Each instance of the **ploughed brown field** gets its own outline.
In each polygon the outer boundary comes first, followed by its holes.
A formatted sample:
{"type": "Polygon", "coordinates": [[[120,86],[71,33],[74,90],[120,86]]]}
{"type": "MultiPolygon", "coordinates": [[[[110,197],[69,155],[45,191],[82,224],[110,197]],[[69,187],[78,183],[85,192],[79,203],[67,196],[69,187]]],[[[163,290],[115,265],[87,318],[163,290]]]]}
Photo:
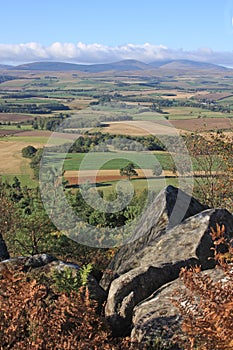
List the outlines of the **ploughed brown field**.
{"type": "Polygon", "coordinates": [[[220,100],[233,96],[232,93],[226,92],[206,93],[206,91],[203,91],[201,94],[200,92],[197,94],[193,96],[197,99],[200,99],[215,100],[215,101],[220,100]]]}
{"type": "Polygon", "coordinates": [[[233,118],[219,118],[207,118],[185,119],[176,119],[167,121],[162,119],[155,121],[133,121],[111,122],[108,123],[108,126],[103,129],[104,131],[109,133],[116,134],[144,136],[152,134],[157,135],[176,135],[178,130],[197,131],[215,131],[220,129],[225,130],[229,130],[233,128],[233,118]]]}
{"type": "Polygon", "coordinates": [[[14,130],[0,129],[0,136],[5,136],[12,135],[22,137],[45,137],[49,138],[52,135],[52,133],[55,138],[59,138],[67,140],[75,140],[81,135],[77,134],[65,133],[46,131],[48,130],[29,130],[21,131],[20,129],[18,130],[14,130]]]}
{"type": "Polygon", "coordinates": [[[19,114],[11,113],[0,113],[0,122],[17,122],[24,122],[28,120],[32,120],[35,118],[32,116],[19,114]]]}
{"type": "Polygon", "coordinates": [[[196,119],[192,119],[172,120],[170,121],[173,126],[178,129],[182,129],[190,131],[201,131],[216,130],[221,129],[228,130],[233,128],[233,119],[229,118],[198,118],[196,119]]]}
{"type": "MultiPolygon", "coordinates": [[[[122,177],[119,170],[98,170],[100,171],[93,170],[89,170],[87,171],[66,171],[65,174],[65,178],[69,183],[69,185],[72,185],[83,184],[89,181],[91,183],[98,183],[122,180],[126,178],[126,176],[122,177]]],[[[151,169],[137,169],[138,176],[132,178],[142,178],[149,177],[153,176],[152,171],[151,169]]]]}
{"type": "Polygon", "coordinates": [[[8,130],[0,129],[0,137],[5,136],[14,135],[20,132],[19,130],[8,130]]]}

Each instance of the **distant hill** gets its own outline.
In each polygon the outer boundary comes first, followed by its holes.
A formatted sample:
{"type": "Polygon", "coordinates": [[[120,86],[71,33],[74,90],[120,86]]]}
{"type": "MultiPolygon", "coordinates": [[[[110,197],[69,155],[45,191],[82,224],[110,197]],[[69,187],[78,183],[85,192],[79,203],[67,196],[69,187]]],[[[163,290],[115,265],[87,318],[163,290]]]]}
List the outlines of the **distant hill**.
{"type": "Polygon", "coordinates": [[[4,70],[12,68],[13,66],[8,65],[0,64],[0,70],[4,70]]]}
{"type": "Polygon", "coordinates": [[[135,60],[124,60],[112,63],[100,64],[85,65],[81,64],[76,64],[60,62],[37,62],[20,65],[10,69],[17,70],[26,70],[49,71],[78,71],[94,73],[107,71],[112,70],[120,71],[139,70],[148,69],[148,65],[142,62],[135,60]]]}
{"type": "Polygon", "coordinates": [[[183,71],[192,70],[210,70],[226,71],[230,69],[206,62],[200,62],[189,60],[159,60],[152,62],[148,64],[135,60],[128,59],[117,62],[110,63],[96,64],[77,64],[61,62],[36,62],[14,66],[5,66],[5,69],[13,70],[50,71],[78,71],[90,73],[96,73],[108,71],[141,71],[154,69],[163,70],[185,70],[183,71]]]}
{"type": "Polygon", "coordinates": [[[206,62],[195,61],[189,60],[181,59],[179,60],[157,61],[150,63],[150,66],[154,67],[154,68],[173,69],[185,70],[186,69],[198,70],[203,69],[207,70],[210,69],[224,70],[228,70],[227,68],[214,64],[206,62]]]}

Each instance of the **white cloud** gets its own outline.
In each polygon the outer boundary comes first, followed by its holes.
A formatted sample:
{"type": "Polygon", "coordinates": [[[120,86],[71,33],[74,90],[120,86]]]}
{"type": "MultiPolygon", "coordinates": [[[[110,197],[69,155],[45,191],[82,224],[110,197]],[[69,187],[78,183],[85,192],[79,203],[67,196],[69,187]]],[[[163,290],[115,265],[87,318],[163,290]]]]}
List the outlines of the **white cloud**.
{"type": "Polygon", "coordinates": [[[153,45],[149,43],[146,43],[142,45],[128,44],[114,47],[103,45],[97,43],[87,44],[81,42],[75,43],[64,43],[56,42],[47,47],[35,42],[30,43],[14,44],[0,44],[0,63],[20,64],[35,61],[62,61],[78,63],[101,63],[112,62],[125,59],[134,59],[146,62],[151,62],[156,60],[171,59],[187,59],[210,62],[218,64],[233,66],[233,52],[215,52],[208,48],[201,48],[193,51],[189,51],[181,49],[178,50],[170,49],[163,45],[153,45]]]}

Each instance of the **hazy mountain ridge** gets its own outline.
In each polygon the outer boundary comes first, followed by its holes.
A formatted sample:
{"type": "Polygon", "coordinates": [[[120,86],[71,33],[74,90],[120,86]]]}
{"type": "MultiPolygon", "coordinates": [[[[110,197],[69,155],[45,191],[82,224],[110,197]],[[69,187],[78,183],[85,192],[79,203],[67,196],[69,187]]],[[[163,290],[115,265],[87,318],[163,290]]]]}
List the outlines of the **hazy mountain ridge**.
{"type": "Polygon", "coordinates": [[[226,71],[232,69],[206,62],[195,61],[182,59],[178,60],[160,60],[151,62],[147,64],[143,62],[136,60],[130,59],[110,63],[92,64],[80,64],[61,62],[54,62],[50,61],[44,62],[34,62],[20,65],[16,66],[0,65],[0,69],[9,70],[19,70],[26,71],[30,70],[35,71],[78,71],[90,73],[96,73],[108,71],[139,71],[155,69],[159,69],[188,70],[186,69],[199,70],[214,69],[220,71],[226,71]]]}
{"type": "Polygon", "coordinates": [[[10,65],[0,64],[0,70],[3,70],[12,68],[14,67],[10,65]]]}

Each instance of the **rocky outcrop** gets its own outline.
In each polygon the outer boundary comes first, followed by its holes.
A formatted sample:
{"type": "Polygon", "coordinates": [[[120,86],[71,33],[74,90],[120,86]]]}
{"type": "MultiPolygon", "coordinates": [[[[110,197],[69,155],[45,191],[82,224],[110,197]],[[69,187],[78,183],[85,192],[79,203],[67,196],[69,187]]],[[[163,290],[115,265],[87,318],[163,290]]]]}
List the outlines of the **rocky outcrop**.
{"type": "MultiPolygon", "coordinates": [[[[156,226],[152,226],[150,230],[145,230],[145,237],[141,236],[138,240],[132,242],[132,248],[129,242],[127,247],[122,247],[116,255],[111,265],[114,276],[109,289],[107,301],[105,309],[105,314],[116,336],[128,334],[132,326],[132,318],[135,306],[147,298],[164,285],[178,278],[181,267],[189,267],[193,265],[198,265],[205,269],[209,269],[215,267],[215,261],[213,258],[213,242],[211,236],[211,228],[215,229],[217,224],[225,226],[225,234],[228,239],[233,237],[233,217],[227,210],[221,209],[207,209],[196,214],[196,212],[204,207],[193,199],[190,200],[194,207],[189,207],[187,216],[191,213],[195,213],[195,215],[189,217],[176,224],[170,222],[171,213],[168,209],[169,198],[166,195],[166,201],[164,201],[166,190],[159,194],[159,203],[163,206],[158,216],[159,209],[156,212],[158,220],[155,220],[156,226]]],[[[180,202],[179,207],[183,208],[180,202]]]]}
{"type": "MultiPolygon", "coordinates": [[[[214,268],[215,264],[211,231],[219,225],[225,227],[225,237],[228,242],[233,238],[233,217],[226,209],[211,209],[203,205],[189,195],[174,187],[170,186],[160,192],[158,196],[146,211],[133,235],[127,240],[126,244],[119,249],[103,276],[99,286],[96,279],[90,275],[88,279],[89,294],[98,301],[99,307],[105,302],[105,316],[112,327],[114,336],[130,335],[134,341],[144,342],[150,338],[165,335],[165,341],[169,342],[172,338],[174,333],[180,333],[181,316],[171,302],[171,297],[175,289],[186,288],[181,286],[178,278],[181,268],[198,265],[204,270],[214,269],[208,272],[214,278],[221,278],[221,273],[214,268]]],[[[61,270],[67,267],[72,268],[75,274],[80,267],[74,264],[66,263],[46,254],[10,259],[4,242],[0,237],[0,260],[9,259],[0,262],[0,271],[7,265],[12,269],[19,269],[27,273],[33,272],[42,273],[51,276],[52,271],[61,270]]],[[[219,245],[218,249],[224,251],[225,245],[219,245]]]]}
{"type": "Polygon", "coordinates": [[[0,261],[7,259],[9,259],[9,257],[10,257],[8,252],[7,247],[3,238],[1,234],[0,235],[0,261]]]}
{"type": "Polygon", "coordinates": [[[138,253],[142,252],[144,248],[150,246],[168,231],[168,230],[177,225],[187,218],[203,211],[209,207],[203,205],[198,201],[181,190],[172,186],[169,186],[162,190],[144,214],[134,234],[130,238],[128,242],[118,251],[103,276],[100,285],[106,290],[109,288],[111,281],[126,272],[134,268],[142,266],[141,265],[140,257],[138,260],[138,253]]]}
{"type": "MultiPolygon", "coordinates": [[[[156,336],[163,340],[163,345],[168,345],[173,340],[174,342],[174,334],[177,338],[177,335],[183,336],[181,328],[182,317],[176,307],[172,302],[175,298],[174,293],[178,291],[181,292],[186,289],[183,283],[182,285],[179,279],[165,285],[154,292],[151,296],[140,303],[134,308],[132,324],[133,322],[133,328],[131,334],[132,341],[145,342],[149,341],[151,339],[155,339],[156,336]]],[[[223,281],[226,276],[222,270],[218,269],[212,269],[214,270],[209,270],[199,273],[202,275],[208,275],[215,282],[223,281]]]]}

